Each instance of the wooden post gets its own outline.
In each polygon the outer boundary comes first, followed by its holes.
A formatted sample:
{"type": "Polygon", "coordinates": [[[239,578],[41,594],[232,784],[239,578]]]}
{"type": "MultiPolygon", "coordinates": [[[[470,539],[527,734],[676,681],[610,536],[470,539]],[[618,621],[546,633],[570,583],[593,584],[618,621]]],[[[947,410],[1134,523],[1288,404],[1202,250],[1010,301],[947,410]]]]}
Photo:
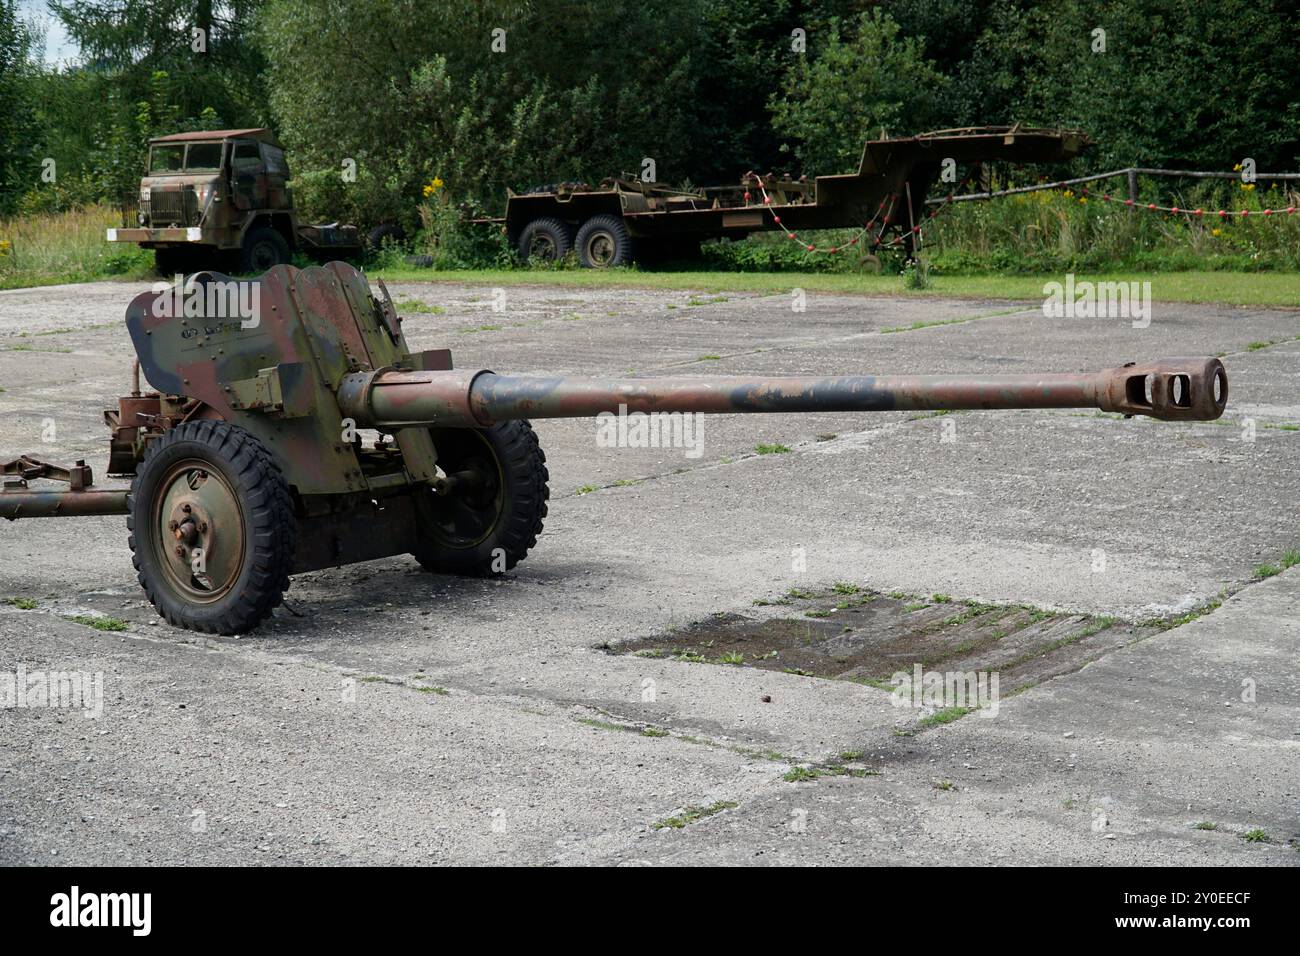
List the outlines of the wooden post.
{"type": "Polygon", "coordinates": [[[1137,170],[1134,168],[1129,168],[1127,172],[1129,199],[1131,204],[1129,210],[1130,214],[1132,214],[1136,206],[1138,198],[1138,189],[1137,170]]]}
{"type": "Polygon", "coordinates": [[[919,235],[915,230],[915,226],[912,199],[912,195],[910,189],[910,179],[905,184],[908,211],[909,237],[907,245],[909,258],[917,260],[918,243],[919,235]]]}

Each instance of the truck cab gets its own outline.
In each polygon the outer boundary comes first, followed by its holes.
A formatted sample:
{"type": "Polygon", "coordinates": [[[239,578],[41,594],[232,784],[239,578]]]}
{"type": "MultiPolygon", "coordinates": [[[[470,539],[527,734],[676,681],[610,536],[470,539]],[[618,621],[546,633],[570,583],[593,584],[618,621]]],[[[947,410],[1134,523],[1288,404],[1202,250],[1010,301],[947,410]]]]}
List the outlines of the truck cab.
{"type": "Polygon", "coordinates": [[[107,230],[109,242],[133,242],[154,250],[156,267],[163,276],[212,268],[256,274],[289,261],[296,250],[322,261],[359,254],[360,245],[355,227],[334,224],[310,226],[299,223],[293,205],[289,168],[283,149],[268,128],[181,133],[150,139],[147,165],[135,207],[124,209],[124,227],[107,230]]]}

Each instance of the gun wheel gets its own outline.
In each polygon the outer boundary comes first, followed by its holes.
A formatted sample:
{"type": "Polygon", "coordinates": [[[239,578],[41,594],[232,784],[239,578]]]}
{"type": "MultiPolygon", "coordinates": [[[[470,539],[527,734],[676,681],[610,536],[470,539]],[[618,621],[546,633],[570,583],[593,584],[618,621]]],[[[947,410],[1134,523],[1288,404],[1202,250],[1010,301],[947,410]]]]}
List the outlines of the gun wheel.
{"type": "Polygon", "coordinates": [[[167,431],[148,447],[128,498],[129,543],[141,586],[159,613],[172,625],[206,633],[237,634],[256,628],[282,600],[294,562],[297,526],[288,486],[266,448],[244,429],[226,422],[207,420],[185,423],[167,431]]]}
{"type": "Polygon", "coordinates": [[[430,428],[443,476],[422,502],[421,540],[413,554],[424,568],[432,572],[476,576],[503,573],[524,559],[543,529],[549,493],[545,455],[529,422],[513,421],[486,428],[430,428]]]}

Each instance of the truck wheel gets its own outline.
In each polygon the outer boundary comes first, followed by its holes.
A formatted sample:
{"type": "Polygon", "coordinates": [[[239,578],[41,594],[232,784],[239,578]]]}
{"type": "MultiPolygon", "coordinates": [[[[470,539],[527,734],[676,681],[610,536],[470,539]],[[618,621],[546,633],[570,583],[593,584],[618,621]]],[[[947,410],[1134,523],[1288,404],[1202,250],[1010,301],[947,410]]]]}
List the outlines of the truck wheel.
{"type": "Polygon", "coordinates": [[[295,560],[297,525],[287,482],[263,445],[243,428],[223,421],[203,420],[177,425],[148,446],[128,496],[129,545],[139,581],[152,604],[171,625],[208,633],[235,634],[252,630],[280,604],[295,560]]]}
{"type": "Polygon", "coordinates": [[[626,265],[632,261],[632,244],[626,226],[621,217],[605,214],[594,216],[585,222],[578,231],[576,242],[579,259],[582,265],[589,268],[603,268],[626,265]]]}
{"type": "Polygon", "coordinates": [[[520,261],[524,263],[534,260],[550,262],[563,258],[573,247],[572,235],[569,226],[561,220],[547,217],[534,220],[528,223],[520,234],[517,248],[520,261]]]}
{"type": "Polygon", "coordinates": [[[445,479],[440,492],[429,490],[420,542],[413,555],[427,571],[478,577],[502,573],[523,560],[543,529],[549,495],[545,455],[529,422],[520,419],[487,428],[439,428],[429,429],[445,479]]]}
{"type": "Polygon", "coordinates": [[[277,265],[290,263],[291,249],[284,237],[272,227],[263,227],[250,232],[245,238],[242,246],[241,267],[242,272],[260,274],[277,265]]]}

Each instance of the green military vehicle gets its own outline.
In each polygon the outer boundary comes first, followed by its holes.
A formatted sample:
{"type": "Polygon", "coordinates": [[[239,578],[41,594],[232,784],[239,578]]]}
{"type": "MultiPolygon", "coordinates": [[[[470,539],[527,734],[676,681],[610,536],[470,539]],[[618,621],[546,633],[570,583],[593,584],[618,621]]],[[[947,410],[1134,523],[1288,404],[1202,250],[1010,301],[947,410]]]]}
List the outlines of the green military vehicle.
{"type": "Polygon", "coordinates": [[[356,227],[338,224],[310,225],[298,221],[289,184],[290,173],[283,149],[268,128],[184,132],[150,139],[147,173],[141,180],[138,202],[123,205],[123,227],[107,229],[108,242],[133,242],[154,250],[157,270],[164,275],[216,269],[258,274],[276,265],[289,263],[295,251],[321,262],[358,256],[363,250],[356,227]]]}

